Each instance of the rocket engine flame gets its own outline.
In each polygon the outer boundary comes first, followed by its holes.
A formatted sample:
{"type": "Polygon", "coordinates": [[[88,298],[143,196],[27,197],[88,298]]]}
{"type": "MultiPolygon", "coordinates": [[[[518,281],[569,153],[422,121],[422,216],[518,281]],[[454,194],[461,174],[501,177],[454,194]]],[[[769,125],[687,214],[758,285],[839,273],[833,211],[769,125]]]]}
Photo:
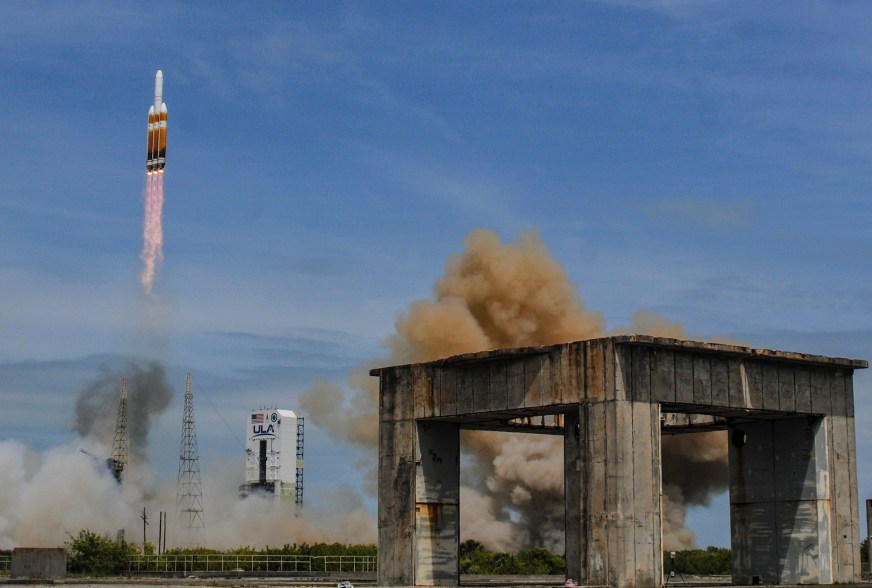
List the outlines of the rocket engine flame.
{"type": "Polygon", "coordinates": [[[153,172],[148,172],[146,180],[146,186],[144,195],[145,205],[145,215],[143,225],[143,247],[140,257],[144,264],[140,279],[145,293],[151,296],[157,272],[163,259],[162,245],[163,241],[162,222],[162,211],[164,199],[163,170],[153,172]]]}

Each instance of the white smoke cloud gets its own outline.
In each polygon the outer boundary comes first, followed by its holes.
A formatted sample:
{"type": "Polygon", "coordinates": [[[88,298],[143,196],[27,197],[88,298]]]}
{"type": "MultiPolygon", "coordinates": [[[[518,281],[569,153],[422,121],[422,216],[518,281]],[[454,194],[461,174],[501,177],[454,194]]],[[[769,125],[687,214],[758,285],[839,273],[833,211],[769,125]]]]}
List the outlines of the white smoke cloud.
{"type": "MultiPolygon", "coordinates": [[[[16,441],[1,441],[0,446],[0,549],[10,549],[17,546],[42,547],[61,545],[84,528],[114,536],[116,529],[133,528],[143,497],[136,487],[125,488],[123,493],[101,459],[96,459],[79,451],[77,444],[64,445],[39,453],[16,441]]],[[[85,440],[78,440],[79,444],[95,456],[108,455],[106,446],[85,440]]]]}

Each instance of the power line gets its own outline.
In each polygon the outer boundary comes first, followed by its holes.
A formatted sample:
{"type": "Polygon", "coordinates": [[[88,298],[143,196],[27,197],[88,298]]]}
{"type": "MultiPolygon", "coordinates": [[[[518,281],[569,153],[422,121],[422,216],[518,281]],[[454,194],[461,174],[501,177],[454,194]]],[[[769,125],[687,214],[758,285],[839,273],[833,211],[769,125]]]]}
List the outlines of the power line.
{"type": "Polygon", "coordinates": [[[245,444],[239,437],[234,430],[228,423],[208,396],[205,395],[205,391],[202,387],[198,387],[198,392],[204,396],[217,415],[225,425],[228,430],[233,436],[236,440],[243,451],[245,450],[245,444]]]}

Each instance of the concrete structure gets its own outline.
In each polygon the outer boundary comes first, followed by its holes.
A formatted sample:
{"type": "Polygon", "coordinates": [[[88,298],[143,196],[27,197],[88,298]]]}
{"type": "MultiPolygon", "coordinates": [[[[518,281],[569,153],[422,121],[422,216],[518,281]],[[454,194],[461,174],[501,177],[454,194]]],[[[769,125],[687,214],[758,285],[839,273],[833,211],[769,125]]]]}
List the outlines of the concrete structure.
{"type": "Polygon", "coordinates": [[[66,572],[67,554],[65,548],[13,548],[10,575],[11,579],[47,580],[62,580],[66,578],[66,572]]]}
{"type": "Polygon", "coordinates": [[[531,427],[531,416],[558,414],[564,441],[567,575],[585,585],[621,588],[662,586],[660,438],[664,427],[671,431],[729,429],[730,510],[734,584],[780,584],[852,582],[859,580],[860,564],[852,370],[869,367],[866,361],[640,336],[621,336],[536,348],[476,353],[427,363],[381,368],[370,373],[380,378],[379,469],[379,584],[384,585],[457,585],[459,578],[459,429],[520,430],[531,427]]]}
{"type": "Polygon", "coordinates": [[[273,408],[264,408],[251,412],[247,423],[245,484],[240,487],[240,494],[243,498],[253,491],[265,492],[295,503],[298,507],[302,507],[303,491],[303,451],[304,419],[292,411],[273,408]]]}

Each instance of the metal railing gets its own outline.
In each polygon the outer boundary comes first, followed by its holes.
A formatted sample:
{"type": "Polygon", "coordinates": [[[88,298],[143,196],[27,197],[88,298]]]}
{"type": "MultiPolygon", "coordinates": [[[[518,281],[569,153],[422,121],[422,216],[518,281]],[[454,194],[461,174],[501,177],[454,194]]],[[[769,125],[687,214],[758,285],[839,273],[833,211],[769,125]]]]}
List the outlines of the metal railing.
{"type": "Polygon", "coordinates": [[[133,574],[197,574],[240,573],[270,575],[315,575],[321,573],[353,573],[376,572],[377,556],[319,556],[244,554],[165,554],[163,555],[138,555],[128,558],[128,573],[133,574]]]}

